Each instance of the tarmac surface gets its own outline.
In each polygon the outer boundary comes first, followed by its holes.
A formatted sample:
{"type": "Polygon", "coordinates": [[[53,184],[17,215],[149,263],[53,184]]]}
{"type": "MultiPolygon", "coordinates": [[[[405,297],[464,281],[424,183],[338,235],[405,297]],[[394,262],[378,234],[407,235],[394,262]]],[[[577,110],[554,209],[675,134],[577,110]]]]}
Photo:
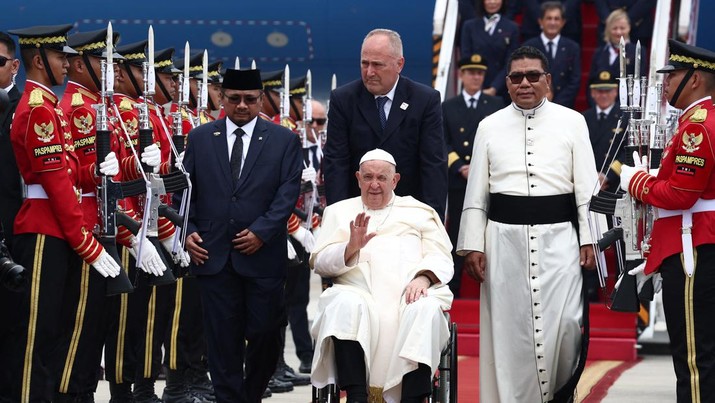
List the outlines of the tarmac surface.
{"type": "MultiPolygon", "coordinates": [[[[675,377],[670,356],[659,354],[642,354],[638,363],[624,372],[609,389],[606,397],[600,401],[604,403],[671,403],[676,401],[675,388],[675,377]]],[[[306,403],[311,401],[311,386],[296,386],[292,392],[284,393],[274,393],[272,397],[263,400],[269,403],[306,403]]],[[[311,318],[316,309],[318,296],[320,292],[320,278],[314,274],[311,278],[311,296],[308,311],[311,318]]],[[[297,370],[299,361],[295,354],[295,348],[289,333],[286,338],[286,344],[285,357],[288,364],[297,370]]],[[[108,403],[110,396],[107,381],[101,381],[95,396],[96,403],[108,403]]],[[[157,381],[156,386],[157,394],[160,398],[164,385],[164,381],[157,381]]],[[[475,402],[459,402],[463,403],[477,403],[475,402]]]]}

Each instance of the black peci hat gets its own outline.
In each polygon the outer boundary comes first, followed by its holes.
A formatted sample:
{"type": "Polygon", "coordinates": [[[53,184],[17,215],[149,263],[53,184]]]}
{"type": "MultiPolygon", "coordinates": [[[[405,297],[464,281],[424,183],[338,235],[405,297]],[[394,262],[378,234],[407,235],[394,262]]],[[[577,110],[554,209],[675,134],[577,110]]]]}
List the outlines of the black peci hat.
{"type": "Polygon", "coordinates": [[[67,32],[74,26],[71,24],[64,25],[42,26],[36,26],[12,30],[9,30],[8,33],[18,36],[18,42],[21,49],[49,49],[69,54],[76,54],[77,52],[67,45],[67,32]]]}
{"type": "Polygon", "coordinates": [[[263,87],[260,70],[257,69],[253,70],[243,70],[227,69],[225,73],[222,85],[222,89],[241,90],[263,90],[263,87]]]}
{"type": "Polygon", "coordinates": [[[715,73],[715,53],[705,49],[690,45],[671,39],[669,39],[669,43],[670,55],[668,63],[662,68],[656,71],[659,73],[667,73],[675,70],[690,69],[703,70],[711,73],[715,73]]]}

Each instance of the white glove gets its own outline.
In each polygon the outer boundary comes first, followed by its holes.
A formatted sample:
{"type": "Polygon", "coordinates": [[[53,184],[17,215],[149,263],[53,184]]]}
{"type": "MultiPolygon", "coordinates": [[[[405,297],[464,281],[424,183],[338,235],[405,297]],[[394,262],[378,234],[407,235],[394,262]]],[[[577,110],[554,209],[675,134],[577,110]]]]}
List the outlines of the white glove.
{"type": "Polygon", "coordinates": [[[179,170],[183,168],[183,165],[184,151],[183,151],[176,157],[174,166],[179,170]]]}
{"type": "Polygon", "coordinates": [[[300,225],[298,229],[290,235],[300,243],[308,253],[312,252],[315,245],[315,239],[312,233],[300,225]]]}
{"type": "Polygon", "coordinates": [[[119,170],[119,165],[118,161],[114,152],[112,151],[106,155],[105,160],[99,166],[99,171],[104,175],[112,177],[118,174],[119,170]]]}
{"type": "Polygon", "coordinates": [[[188,267],[190,262],[190,257],[187,251],[180,249],[174,253],[173,250],[174,241],[176,234],[175,234],[161,241],[162,246],[171,254],[174,262],[178,264],[183,268],[188,267]]]}
{"type": "Polygon", "coordinates": [[[287,251],[288,259],[291,260],[295,259],[297,255],[297,253],[290,240],[287,240],[287,251]]]}
{"type": "Polygon", "coordinates": [[[321,226],[320,226],[313,228],[312,231],[313,236],[317,244],[317,239],[319,239],[319,237],[321,230],[321,226]]]}
{"type": "Polygon", "coordinates": [[[306,181],[315,182],[316,180],[317,174],[315,169],[314,167],[311,167],[303,169],[301,178],[305,183],[306,181]]]}
{"type": "Polygon", "coordinates": [[[143,237],[141,242],[134,236],[132,236],[130,241],[131,243],[131,247],[128,252],[136,259],[139,251],[139,247],[141,244],[141,257],[140,268],[147,273],[157,276],[161,276],[166,269],[166,267],[159,253],[151,242],[143,237]]]}
{"type": "Polygon", "coordinates": [[[161,152],[156,144],[151,144],[145,148],[141,155],[141,161],[146,164],[152,167],[158,167],[161,162],[161,152]]]}
{"type": "Polygon", "coordinates": [[[637,286],[637,291],[639,295],[643,287],[651,277],[653,281],[654,294],[659,292],[662,287],[662,279],[659,273],[644,274],[644,271],[646,263],[644,262],[629,271],[628,270],[628,274],[636,276],[637,286]]]}
{"type": "Polygon", "coordinates": [[[94,262],[90,263],[94,268],[98,272],[104,277],[116,277],[119,273],[121,269],[118,263],[104,250],[103,250],[98,258],[94,262]]]}
{"type": "Polygon", "coordinates": [[[633,158],[635,166],[621,165],[620,182],[620,186],[624,191],[628,192],[630,182],[636,172],[641,171],[647,172],[648,163],[647,156],[639,157],[637,152],[635,150],[633,153],[633,158]]]}

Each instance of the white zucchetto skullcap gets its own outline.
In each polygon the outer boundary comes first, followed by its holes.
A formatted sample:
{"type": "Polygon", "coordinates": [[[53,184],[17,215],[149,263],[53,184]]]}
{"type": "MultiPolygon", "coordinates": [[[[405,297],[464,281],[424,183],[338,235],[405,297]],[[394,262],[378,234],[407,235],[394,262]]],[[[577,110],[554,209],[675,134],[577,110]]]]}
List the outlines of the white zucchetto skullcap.
{"type": "Polygon", "coordinates": [[[378,148],[367,152],[363,156],[360,161],[360,165],[367,161],[375,160],[384,161],[396,166],[396,162],[391,154],[383,150],[378,148]]]}

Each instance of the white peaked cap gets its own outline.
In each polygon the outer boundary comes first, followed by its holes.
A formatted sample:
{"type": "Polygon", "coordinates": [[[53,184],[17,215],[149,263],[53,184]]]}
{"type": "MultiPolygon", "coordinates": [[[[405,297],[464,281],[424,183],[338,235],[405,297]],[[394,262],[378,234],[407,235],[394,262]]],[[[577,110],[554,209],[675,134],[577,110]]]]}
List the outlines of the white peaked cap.
{"type": "Polygon", "coordinates": [[[360,165],[367,161],[375,160],[384,161],[396,166],[396,163],[392,155],[384,150],[378,148],[367,152],[364,154],[360,161],[360,165]]]}

